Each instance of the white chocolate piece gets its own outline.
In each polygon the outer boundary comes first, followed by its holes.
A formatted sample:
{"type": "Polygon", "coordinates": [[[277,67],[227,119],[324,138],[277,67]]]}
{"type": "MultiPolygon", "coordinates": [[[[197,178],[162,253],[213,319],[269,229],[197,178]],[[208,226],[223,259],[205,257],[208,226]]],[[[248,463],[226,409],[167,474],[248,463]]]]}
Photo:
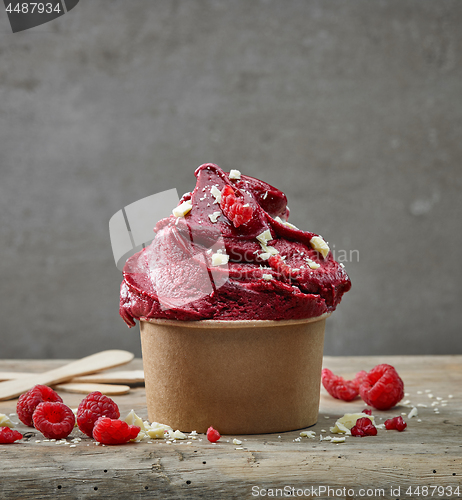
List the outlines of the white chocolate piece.
{"type": "Polygon", "coordinates": [[[132,409],[125,418],[124,421],[129,425],[134,425],[139,426],[141,430],[145,430],[145,425],[142,419],[135,413],[133,409],[132,409]]]}
{"type": "Polygon", "coordinates": [[[13,428],[14,426],[14,424],[6,414],[0,413],[0,427],[6,427],[13,428]]]}
{"type": "Polygon", "coordinates": [[[334,427],[330,428],[330,432],[338,434],[339,433],[350,434],[350,431],[353,426],[356,425],[356,421],[360,418],[366,417],[371,420],[372,424],[376,425],[375,424],[374,417],[370,415],[363,413],[354,413],[350,414],[345,414],[342,418],[338,419],[334,427]]]}
{"type": "Polygon", "coordinates": [[[311,238],[310,243],[313,249],[319,252],[325,258],[326,258],[330,250],[329,246],[327,244],[324,239],[320,236],[313,236],[315,237],[311,238]]]}
{"type": "Polygon", "coordinates": [[[298,230],[299,228],[292,224],[287,221],[283,221],[279,216],[276,216],[275,219],[276,221],[293,229],[297,229],[298,230]]]}
{"type": "Polygon", "coordinates": [[[212,256],[212,266],[218,266],[227,264],[229,260],[229,256],[227,254],[219,253],[214,253],[212,256]]]}
{"type": "Polygon", "coordinates": [[[212,213],[214,214],[208,214],[208,216],[210,220],[212,223],[216,223],[218,218],[221,214],[221,212],[217,211],[216,211],[212,213]]]}
{"type": "Polygon", "coordinates": [[[219,189],[214,184],[211,189],[210,191],[212,195],[215,199],[214,204],[220,204],[221,200],[221,193],[219,189]]]}
{"type": "Polygon", "coordinates": [[[191,200],[187,200],[181,204],[173,209],[172,212],[174,216],[179,217],[183,217],[188,213],[189,213],[192,208],[192,204],[191,200]]]}
{"type": "Polygon", "coordinates": [[[238,180],[241,178],[241,173],[239,170],[235,169],[231,169],[229,173],[229,179],[238,180]]]}
{"type": "Polygon", "coordinates": [[[312,260],[308,258],[304,259],[307,261],[308,265],[311,269],[316,269],[320,267],[320,264],[315,262],[312,260]]]}
{"type": "MultiPolygon", "coordinates": [[[[268,246],[265,244],[263,244],[260,242],[261,247],[265,254],[268,253],[271,255],[275,255],[279,253],[279,252],[276,248],[272,246],[268,246]]],[[[260,254],[260,258],[262,255],[264,254],[260,254]]],[[[264,260],[266,260],[265,258],[264,260]]]]}
{"type": "Polygon", "coordinates": [[[259,242],[264,245],[266,245],[268,241],[273,239],[270,231],[267,229],[256,237],[259,242]]]}

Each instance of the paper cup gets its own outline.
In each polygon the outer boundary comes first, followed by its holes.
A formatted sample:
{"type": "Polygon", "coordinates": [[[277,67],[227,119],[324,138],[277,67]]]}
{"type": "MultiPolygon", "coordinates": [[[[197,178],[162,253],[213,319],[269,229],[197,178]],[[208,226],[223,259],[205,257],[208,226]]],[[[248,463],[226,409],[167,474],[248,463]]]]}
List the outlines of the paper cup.
{"type": "Polygon", "coordinates": [[[325,325],[327,314],[316,318],[285,321],[192,321],[140,320],[142,352],[149,420],[164,423],[184,432],[196,431],[203,434],[210,425],[223,434],[254,434],[282,432],[308,427],[316,423],[318,415],[325,325]]]}

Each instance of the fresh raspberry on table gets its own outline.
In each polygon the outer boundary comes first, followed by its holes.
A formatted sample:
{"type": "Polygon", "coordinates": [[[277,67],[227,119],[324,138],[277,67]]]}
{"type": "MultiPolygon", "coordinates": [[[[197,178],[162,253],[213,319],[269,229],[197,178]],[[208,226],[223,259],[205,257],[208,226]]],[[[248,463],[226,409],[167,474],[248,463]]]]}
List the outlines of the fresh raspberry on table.
{"type": "Polygon", "coordinates": [[[52,389],[50,387],[43,385],[37,385],[20,396],[17,404],[16,411],[21,422],[30,427],[33,427],[33,421],[32,417],[35,409],[39,403],[48,401],[49,402],[63,402],[62,398],[52,389]]]}
{"type": "Polygon", "coordinates": [[[396,417],[388,419],[384,422],[385,428],[388,430],[397,430],[402,433],[407,426],[407,424],[400,415],[396,417]]]}
{"type": "Polygon", "coordinates": [[[80,430],[90,437],[93,437],[93,429],[96,421],[101,417],[107,417],[111,419],[118,419],[120,415],[119,409],[116,403],[110,398],[104,395],[99,390],[91,393],[82,400],[77,410],[77,423],[80,430]]]}
{"type": "Polygon", "coordinates": [[[36,408],[33,414],[33,419],[34,427],[42,433],[46,438],[53,439],[62,439],[67,437],[73,430],[75,423],[75,416],[71,409],[63,403],[57,402],[41,402],[36,408]]]}
{"type": "Polygon", "coordinates": [[[346,401],[351,401],[358,396],[359,392],[356,380],[345,380],[343,377],[335,375],[330,369],[324,368],[322,371],[322,383],[324,387],[327,391],[332,397],[346,401]]]}
{"type": "Polygon", "coordinates": [[[361,412],[368,415],[372,415],[372,410],[370,409],[365,409],[361,412]]]}
{"type": "Polygon", "coordinates": [[[371,420],[367,417],[362,417],[357,420],[355,425],[351,429],[351,434],[354,436],[364,437],[365,436],[373,436],[377,435],[377,428],[372,424],[371,420]]]}
{"type": "Polygon", "coordinates": [[[131,440],[136,438],[140,431],[140,427],[135,425],[129,425],[124,420],[112,419],[108,417],[101,417],[97,419],[93,428],[93,438],[100,443],[110,445],[123,444],[131,440]]]}
{"type": "Polygon", "coordinates": [[[8,427],[0,427],[0,444],[8,444],[13,443],[18,440],[23,438],[23,435],[19,432],[15,430],[8,427]]]}
{"type": "Polygon", "coordinates": [[[227,185],[221,190],[221,196],[220,207],[225,215],[233,224],[236,228],[250,220],[253,214],[253,209],[249,204],[245,205],[242,200],[239,200],[235,195],[235,190],[231,186],[227,185]]]}
{"type": "Polygon", "coordinates": [[[220,433],[215,429],[213,427],[209,427],[206,434],[209,441],[209,442],[214,443],[218,441],[221,437],[220,433]]]}
{"type": "Polygon", "coordinates": [[[356,373],[355,377],[353,380],[353,382],[357,388],[359,394],[359,388],[362,382],[367,375],[367,372],[363,370],[359,371],[361,372],[356,373]]]}
{"type": "Polygon", "coordinates": [[[397,404],[404,397],[404,384],[393,366],[386,364],[380,364],[373,368],[362,380],[359,387],[359,391],[362,398],[366,403],[380,410],[388,410],[397,404]]]}

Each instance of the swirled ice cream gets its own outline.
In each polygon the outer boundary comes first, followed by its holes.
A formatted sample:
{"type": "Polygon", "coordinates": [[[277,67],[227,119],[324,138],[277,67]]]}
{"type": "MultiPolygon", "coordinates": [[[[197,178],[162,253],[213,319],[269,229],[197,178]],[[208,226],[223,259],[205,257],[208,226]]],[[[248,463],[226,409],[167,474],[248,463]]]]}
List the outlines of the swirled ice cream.
{"type": "Polygon", "coordinates": [[[185,321],[198,320],[278,320],[312,318],[334,310],[345,292],[351,288],[351,282],[342,265],[334,260],[328,245],[322,237],[314,233],[301,230],[288,222],[289,211],[285,194],[267,183],[242,174],[237,169],[226,173],[215,164],[203,164],[195,171],[196,185],[193,191],[184,195],[170,217],[160,220],[154,229],[156,236],[150,245],[127,260],[124,270],[120,298],[120,314],[129,327],[135,326],[135,319],[165,318],[185,321]]]}

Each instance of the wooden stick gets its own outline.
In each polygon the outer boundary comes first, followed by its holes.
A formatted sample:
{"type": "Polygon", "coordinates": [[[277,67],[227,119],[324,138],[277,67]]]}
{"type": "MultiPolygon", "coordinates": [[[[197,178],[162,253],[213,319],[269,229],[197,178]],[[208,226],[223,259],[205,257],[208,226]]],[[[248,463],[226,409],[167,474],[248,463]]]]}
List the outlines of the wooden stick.
{"type": "Polygon", "coordinates": [[[34,374],[29,377],[11,380],[0,383],[0,400],[5,400],[12,399],[27,391],[37,384],[48,385],[52,385],[68,381],[78,376],[85,375],[128,363],[134,358],[134,354],[126,351],[118,350],[108,350],[77,360],[58,368],[39,374],[34,374]]]}
{"type": "MultiPolygon", "coordinates": [[[[97,373],[94,374],[76,377],[69,381],[69,383],[97,383],[112,384],[110,383],[119,384],[140,384],[144,383],[144,374],[143,370],[128,370],[126,371],[113,371],[97,373]]],[[[8,372],[0,372],[0,382],[3,381],[29,377],[32,375],[37,375],[30,372],[8,372]]]]}
{"type": "Polygon", "coordinates": [[[67,383],[65,384],[59,384],[53,387],[55,390],[69,392],[73,393],[88,394],[95,391],[98,391],[106,395],[120,395],[128,393],[130,391],[130,387],[127,385],[99,384],[93,383],[67,383]]]}

